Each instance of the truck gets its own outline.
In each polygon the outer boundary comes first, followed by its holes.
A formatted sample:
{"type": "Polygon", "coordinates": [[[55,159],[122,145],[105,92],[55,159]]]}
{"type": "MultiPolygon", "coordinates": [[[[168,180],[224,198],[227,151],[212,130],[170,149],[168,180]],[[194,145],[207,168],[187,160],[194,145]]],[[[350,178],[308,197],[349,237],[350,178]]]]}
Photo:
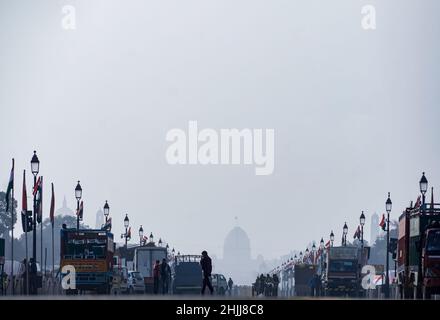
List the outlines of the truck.
{"type": "Polygon", "coordinates": [[[64,272],[64,267],[69,266],[73,266],[75,271],[76,288],[68,289],[67,294],[76,294],[80,291],[92,291],[103,294],[109,294],[112,283],[114,246],[113,234],[107,230],[87,229],[74,229],[62,228],[60,236],[60,259],[61,277],[66,276],[68,271],[64,272]]]}
{"type": "Polygon", "coordinates": [[[312,264],[305,264],[303,263],[299,264],[294,264],[294,296],[311,296],[311,291],[310,282],[312,278],[316,275],[317,270],[316,265],[312,264]]]}
{"type": "Polygon", "coordinates": [[[440,204],[423,204],[407,207],[399,217],[399,226],[397,250],[398,250],[397,259],[398,268],[397,271],[397,281],[401,298],[430,299],[432,295],[440,293],[440,204]]]}
{"type": "Polygon", "coordinates": [[[134,258],[133,256],[134,271],[139,272],[144,280],[145,289],[145,293],[152,294],[154,291],[154,284],[153,269],[154,265],[157,260],[161,263],[164,258],[168,262],[168,253],[166,247],[157,246],[152,242],[145,245],[134,248],[134,258]]]}
{"type": "Polygon", "coordinates": [[[361,274],[363,266],[367,264],[370,248],[362,246],[341,246],[339,247],[329,247],[326,256],[323,273],[323,277],[322,281],[324,290],[326,296],[344,296],[357,297],[361,296],[365,293],[361,286],[362,274],[361,274]]]}
{"type": "Polygon", "coordinates": [[[173,294],[200,294],[202,288],[202,284],[203,276],[202,269],[200,264],[201,256],[199,255],[179,255],[174,257],[171,267],[172,273],[172,288],[173,294]]]}

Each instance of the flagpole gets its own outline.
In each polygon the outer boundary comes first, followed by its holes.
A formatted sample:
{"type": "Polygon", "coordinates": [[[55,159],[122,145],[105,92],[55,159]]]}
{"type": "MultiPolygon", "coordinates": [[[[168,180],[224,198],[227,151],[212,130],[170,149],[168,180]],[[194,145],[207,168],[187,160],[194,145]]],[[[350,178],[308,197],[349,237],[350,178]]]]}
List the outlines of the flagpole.
{"type": "MultiPolygon", "coordinates": [[[[43,176],[41,176],[41,182],[40,187],[41,192],[40,197],[39,210],[38,214],[40,215],[40,267],[42,271],[43,265],[43,176]]],[[[42,273],[41,272],[43,278],[43,271],[42,273]]]]}
{"type": "MultiPolygon", "coordinates": [[[[14,191],[15,187],[13,182],[12,188],[12,194],[11,215],[11,269],[12,289],[12,295],[16,294],[15,293],[15,286],[13,266],[14,264],[14,191]]],[[[15,162],[14,157],[12,160],[12,169],[13,181],[14,181],[15,176],[14,178],[15,171],[14,170],[15,162]]],[[[6,199],[7,202],[10,199],[6,199]]]]}
{"type": "MultiPolygon", "coordinates": [[[[54,294],[54,281],[55,277],[54,262],[54,258],[55,254],[54,249],[54,223],[52,220],[52,278],[52,294],[54,294]]],[[[52,219],[54,219],[53,217],[52,219]]]]}
{"type": "Polygon", "coordinates": [[[29,295],[29,270],[28,245],[28,214],[29,213],[25,212],[25,227],[26,225],[25,234],[25,241],[26,259],[26,264],[25,268],[26,272],[26,295],[29,295]]]}

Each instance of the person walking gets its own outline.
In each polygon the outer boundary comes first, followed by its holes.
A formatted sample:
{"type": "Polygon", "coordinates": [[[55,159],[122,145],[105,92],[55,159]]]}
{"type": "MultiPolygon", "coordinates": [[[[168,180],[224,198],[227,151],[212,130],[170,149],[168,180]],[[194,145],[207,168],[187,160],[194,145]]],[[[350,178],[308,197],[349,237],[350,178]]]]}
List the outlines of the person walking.
{"type": "Polygon", "coordinates": [[[278,296],[278,290],[279,282],[280,282],[278,277],[277,274],[274,274],[273,277],[273,296],[278,296]]]}
{"type": "Polygon", "coordinates": [[[231,278],[230,276],[228,282],[229,293],[230,297],[232,295],[232,291],[233,285],[234,284],[232,279],[231,278]]]}
{"type": "Polygon", "coordinates": [[[171,269],[167,262],[165,258],[162,261],[160,268],[160,274],[162,285],[162,294],[168,294],[169,288],[169,284],[171,276],[171,269]]]}
{"type": "Polygon", "coordinates": [[[159,259],[158,261],[157,259],[153,268],[153,274],[154,286],[153,290],[154,294],[158,294],[159,292],[159,287],[161,268],[159,259]]]}
{"type": "Polygon", "coordinates": [[[212,261],[210,257],[208,255],[207,251],[203,251],[202,253],[202,257],[200,261],[200,264],[202,268],[203,274],[203,281],[201,293],[203,296],[207,286],[209,289],[212,296],[214,290],[213,289],[210,278],[211,277],[212,269],[212,261]]]}

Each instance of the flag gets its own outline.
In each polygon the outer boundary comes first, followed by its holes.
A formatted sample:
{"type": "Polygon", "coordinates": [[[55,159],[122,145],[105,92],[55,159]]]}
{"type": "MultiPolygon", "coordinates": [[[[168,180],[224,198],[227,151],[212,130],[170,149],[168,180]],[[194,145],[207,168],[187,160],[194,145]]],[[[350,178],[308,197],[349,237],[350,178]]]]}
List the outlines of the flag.
{"type": "Polygon", "coordinates": [[[39,189],[39,187],[41,182],[41,178],[40,176],[37,180],[36,184],[34,185],[33,192],[33,196],[36,196],[39,189]]]}
{"type": "Polygon", "coordinates": [[[379,225],[382,229],[384,232],[386,229],[386,228],[385,213],[384,215],[383,213],[382,218],[379,224],[379,225]]]}
{"type": "Polygon", "coordinates": [[[79,216],[79,218],[82,222],[83,218],[83,201],[81,201],[79,208],[77,212],[77,216],[79,216]]]}
{"type": "Polygon", "coordinates": [[[329,239],[328,241],[325,245],[326,248],[329,248],[331,244],[331,242],[329,239]]]}
{"type": "Polygon", "coordinates": [[[27,194],[26,187],[25,172],[26,172],[24,169],[23,174],[23,179],[22,200],[22,209],[21,213],[22,219],[22,224],[23,232],[27,232],[32,231],[32,221],[31,214],[32,216],[32,212],[31,210],[29,215],[28,211],[27,204],[27,194]],[[28,216],[27,219],[27,226],[26,223],[26,215],[28,216]]]}
{"type": "Polygon", "coordinates": [[[37,222],[40,223],[42,222],[43,204],[43,177],[41,177],[39,185],[37,192],[38,192],[39,196],[38,195],[39,200],[37,204],[37,222]]]}
{"type": "Polygon", "coordinates": [[[54,224],[54,218],[55,202],[54,186],[53,182],[51,185],[52,191],[51,201],[50,212],[50,220],[53,227],[54,224]]]}
{"type": "Polygon", "coordinates": [[[419,208],[421,205],[421,196],[419,195],[414,206],[414,208],[419,208]]]}
{"type": "Polygon", "coordinates": [[[131,238],[131,227],[129,227],[128,231],[126,236],[128,237],[126,238],[131,238]]]}
{"type": "Polygon", "coordinates": [[[353,238],[356,239],[360,239],[361,233],[360,227],[358,226],[354,234],[353,238]]]}
{"type": "Polygon", "coordinates": [[[104,225],[103,228],[105,230],[111,231],[112,225],[112,218],[108,218],[108,219],[104,225]]]}
{"type": "Polygon", "coordinates": [[[12,168],[11,170],[9,182],[7,187],[6,196],[6,212],[8,212],[9,208],[10,196],[12,189],[13,191],[14,185],[14,172],[15,162],[13,158],[12,160],[12,168]]]}
{"type": "Polygon", "coordinates": [[[430,209],[433,210],[434,208],[434,199],[433,190],[433,186],[431,189],[431,200],[430,209]]]}

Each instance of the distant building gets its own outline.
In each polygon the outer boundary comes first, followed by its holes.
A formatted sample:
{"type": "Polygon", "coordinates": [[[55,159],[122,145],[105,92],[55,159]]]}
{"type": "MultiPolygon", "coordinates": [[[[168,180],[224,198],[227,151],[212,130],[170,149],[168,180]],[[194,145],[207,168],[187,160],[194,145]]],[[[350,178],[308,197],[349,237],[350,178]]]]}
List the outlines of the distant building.
{"type": "Polygon", "coordinates": [[[371,244],[374,244],[379,235],[380,228],[379,225],[379,215],[376,213],[374,213],[371,218],[370,233],[370,240],[371,244]]]}
{"type": "Polygon", "coordinates": [[[101,229],[104,224],[104,213],[102,209],[99,209],[96,214],[96,221],[95,225],[96,229],[101,229]]]}
{"type": "Polygon", "coordinates": [[[56,211],[56,215],[59,216],[71,216],[75,215],[74,211],[71,209],[67,207],[67,204],[66,197],[64,197],[63,202],[63,206],[56,211]]]}
{"type": "Polygon", "coordinates": [[[264,260],[262,256],[258,256],[258,259],[252,259],[251,254],[251,247],[250,240],[246,232],[241,227],[236,226],[228,233],[224,241],[223,254],[223,259],[213,259],[213,272],[223,274],[227,278],[231,277],[236,284],[243,285],[249,285],[253,283],[258,273],[261,269],[260,267],[264,260]]]}

